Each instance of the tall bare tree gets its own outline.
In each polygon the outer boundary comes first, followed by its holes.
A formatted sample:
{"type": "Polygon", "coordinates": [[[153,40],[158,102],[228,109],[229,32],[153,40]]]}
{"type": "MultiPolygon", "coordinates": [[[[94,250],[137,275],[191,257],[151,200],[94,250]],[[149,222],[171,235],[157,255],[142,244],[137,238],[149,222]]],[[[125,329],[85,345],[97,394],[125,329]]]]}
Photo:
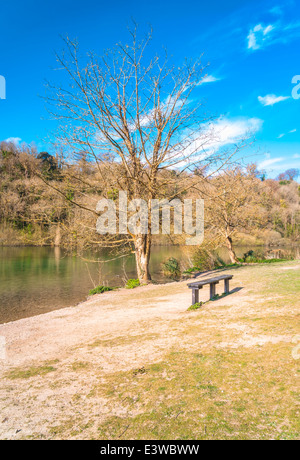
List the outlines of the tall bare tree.
{"type": "MultiPolygon", "coordinates": [[[[52,116],[61,122],[56,141],[65,148],[65,166],[69,166],[74,158],[96,163],[101,180],[101,189],[106,192],[107,197],[115,190],[127,190],[129,200],[141,198],[147,201],[150,212],[151,199],[165,197],[167,189],[169,193],[168,200],[178,197],[204,179],[204,175],[198,175],[191,181],[188,176],[194,169],[201,170],[209,164],[216,171],[223,167],[240,147],[236,145],[232,151],[216,148],[216,136],[211,125],[212,119],[204,114],[197,90],[206,74],[200,59],[192,62],[186,60],[182,66],[177,68],[169,64],[168,57],[151,56],[149,48],[151,34],[139,41],[137,37],[137,31],[134,27],[129,45],[118,44],[101,57],[97,57],[93,52],[80,57],[78,42],[69,39],[65,40],[66,50],[57,59],[61,68],[65,71],[69,79],[66,87],[49,85],[50,93],[48,100],[52,116]],[[179,186],[179,178],[183,179],[179,186]]],[[[151,246],[151,215],[149,211],[148,234],[129,234],[134,246],[138,276],[141,282],[150,281],[149,265],[151,246]]],[[[81,177],[76,177],[74,183],[79,181],[81,177]]],[[[90,211],[96,213],[95,208],[90,211]]]]}

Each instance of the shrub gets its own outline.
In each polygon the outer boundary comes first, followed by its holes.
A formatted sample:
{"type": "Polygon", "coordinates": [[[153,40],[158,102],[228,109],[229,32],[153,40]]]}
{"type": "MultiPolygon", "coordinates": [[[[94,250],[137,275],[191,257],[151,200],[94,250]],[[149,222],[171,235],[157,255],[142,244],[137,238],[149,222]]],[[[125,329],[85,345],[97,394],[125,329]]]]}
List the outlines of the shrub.
{"type": "Polygon", "coordinates": [[[202,300],[201,302],[196,303],[192,305],[188,308],[188,311],[192,311],[200,309],[203,305],[203,304],[202,300]]]}
{"type": "Polygon", "coordinates": [[[281,257],[275,258],[266,256],[263,252],[259,251],[253,252],[255,251],[251,250],[244,254],[243,258],[239,259],[241,261],[239,262],[250,263],[265,263],[267,264],[272,263],[281,262],[289,260],[293,260],[293,257],[286,254],[285,253],[285,257],[281,257]]]}
{"type": "Polygon", "coordinates": [[[199,247],[196,251],[192,259],[195,266],[195,267],[199,267],[202,271],[211,270],[223,267],[225,266],[225,262],[215,253],[209,249],[204,247],[199,247]]]}
{"type": "Polygon", "coordinates": [[[140,286],[140,281],[137,279],[129,279],[126,284],[126,288],[129,289],[133,289],[139,286],[140,286]]]}
{"type": "Polygon", "coordinates": [[[247,251],[249,252],[244,253],[243,257],[239,260],[242,262],[247,263],[255,263],[259,261],[261,261],[265,259],[264,254],[260,253],[256,253],[252,250],[247,251]]]}
{"type": "Polygon", "coordinates": [[[178,260],[172,257],[162,263],[162,270],[165,277],[172,279],[176,279],[180,278],[181,274],[180,264],[178,260]]]}
{"type": "Polygon", "coordinates": [[[97,294],[101,294],[105,292],[108,292],[114,290],[114,288],[103,286],[97,286],[97,287],[89,291],[89,295],[92,296],[97,294]]]}

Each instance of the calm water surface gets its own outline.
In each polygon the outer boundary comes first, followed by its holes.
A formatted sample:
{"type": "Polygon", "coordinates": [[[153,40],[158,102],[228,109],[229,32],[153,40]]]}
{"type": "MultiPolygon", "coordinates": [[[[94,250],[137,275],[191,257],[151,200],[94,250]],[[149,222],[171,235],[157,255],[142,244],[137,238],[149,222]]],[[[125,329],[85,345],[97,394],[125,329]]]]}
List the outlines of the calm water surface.
{"type": "MultiPolygon", "coordinates": [[[[13,247],[0,247],[0,323],[4,323],[27,317],[36,315],[77,304],[87,298],[89,290],[100,284],[106,284],[112,286],[121,286],[125,284],[125,278],[136,278],[135,261],[134,255],[102,264],[99,271],[99,264],[89,263],[79,257],[67,255],[59,248],[13,247]]],[[[154,280],[159,281],[163,280],[161,272],[161,262],[170,257],[181,258],[182,252],[179,247],[154,247],[151,259],[151,272],[154,280]]],[[[95,255],[86,254],[86,258],[94,259],[95,255]]],[[[105,254],[100,255],[101,260],[106,259],[105,254]]]]}

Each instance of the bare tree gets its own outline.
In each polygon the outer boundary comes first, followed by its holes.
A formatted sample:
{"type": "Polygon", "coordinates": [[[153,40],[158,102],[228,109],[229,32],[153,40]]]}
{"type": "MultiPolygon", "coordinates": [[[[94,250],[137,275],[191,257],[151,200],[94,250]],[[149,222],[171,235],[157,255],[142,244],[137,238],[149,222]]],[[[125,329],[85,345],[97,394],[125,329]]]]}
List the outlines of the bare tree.
{"type": "Polygon", "coordinates": [[[228,168],[221,174],[211,180],[207,192],[208,198],[206,202],[207,212],[208,217],[206,223],[211,232],[221,244],[226,244],[231,262],[238,263],[233,243],[233,237],[237,231],[241,231],[245,229],[253,228],[260,220],[258,187],[260,182],[252,168],[251,164],[246,172],[240,167],[228,168]]]}
{"type": "MultiPolygon", "coordinates": [[[[180,69],[170,65],[167,55],[162,59],[157,56],[149,57],[150,33],[144,40],[138,40],[136,27],[131,33],[131,41],[129,45],[118,44],[99,58],[93,52],[80,58],[78,43],[69,39],[65,39],[66,51],[57,57],[60,67],[69,76],[69,85],[65,87],[49,85],[50,94],[47,98],[52,116],[61,122],[56,141],[65,148],[65,167],[71,171],[70,165],[74,159],[96,164],[101,182],[101,189],[108,198],[113,190],[127,190],[129,200],[141,198],[147,201],[149,211],[151,199],[165,197],[168,189],[168,200],[178,197],[204,179],[204,174],[190,180],[191,171],[213,165],[214,171],[220,170],[241,146],[235,145],[232,150],[216,148],[217,139],[211,124],[212,118],[203,114],[203,107],[197,95],[193,100],[190,95],[196,92],[206,74],[200,59],[193,62],[186,61],[180,69]]],[[[129,234],[134,246],[138,277],[144,283],[152,279],[149,270],[151,246],[151,213],[149,212],[148,233],[129,234]]],[[[111,242],[119,244],[120,238],[111,238],[111,242]]],[[[78,175],[73,182],[78,184],[81,179],[78,175]]],[[[95,208],[90,208],[90,212],[96,213],[95,208]]]]}
{"type": "Polygon", "coordinates": [[[289,181],[293,181],[298,178],[300,174],[300,170],[295,168],[292,168],[287,170],[283,173],[280,173],[277,178],[278,181],[289,180],[289,181]]]}

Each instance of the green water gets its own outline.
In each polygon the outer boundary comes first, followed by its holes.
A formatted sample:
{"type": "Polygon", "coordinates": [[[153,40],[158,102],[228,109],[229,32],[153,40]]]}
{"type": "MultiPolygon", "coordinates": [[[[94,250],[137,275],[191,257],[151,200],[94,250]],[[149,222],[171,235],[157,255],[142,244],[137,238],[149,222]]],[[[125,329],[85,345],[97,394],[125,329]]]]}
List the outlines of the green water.
{"type": "MultiPolygon", "coordinates": [[[[97,285],[105,283],[111,286],[124,286],[126,278],[136,278],[135,262],[134,255],[102,264],[89,263],[75,256],[66,255],[60,248],[13,247],[0,247],[0,324],[40,314],[76,304],[86,299],[89,291],[97,285]]],[[[163,280],[161,272],[161,262],[171,256],[181,259],[182,253],[180,247],[154,247],[152,252],[150,269],[154,280],[159,281],[163,280]]],[[[95,259],[95,254],[86,254],[86,258],[95,259]]],[[[101,261],[109,258],[101,254],[101,261]]]]}

